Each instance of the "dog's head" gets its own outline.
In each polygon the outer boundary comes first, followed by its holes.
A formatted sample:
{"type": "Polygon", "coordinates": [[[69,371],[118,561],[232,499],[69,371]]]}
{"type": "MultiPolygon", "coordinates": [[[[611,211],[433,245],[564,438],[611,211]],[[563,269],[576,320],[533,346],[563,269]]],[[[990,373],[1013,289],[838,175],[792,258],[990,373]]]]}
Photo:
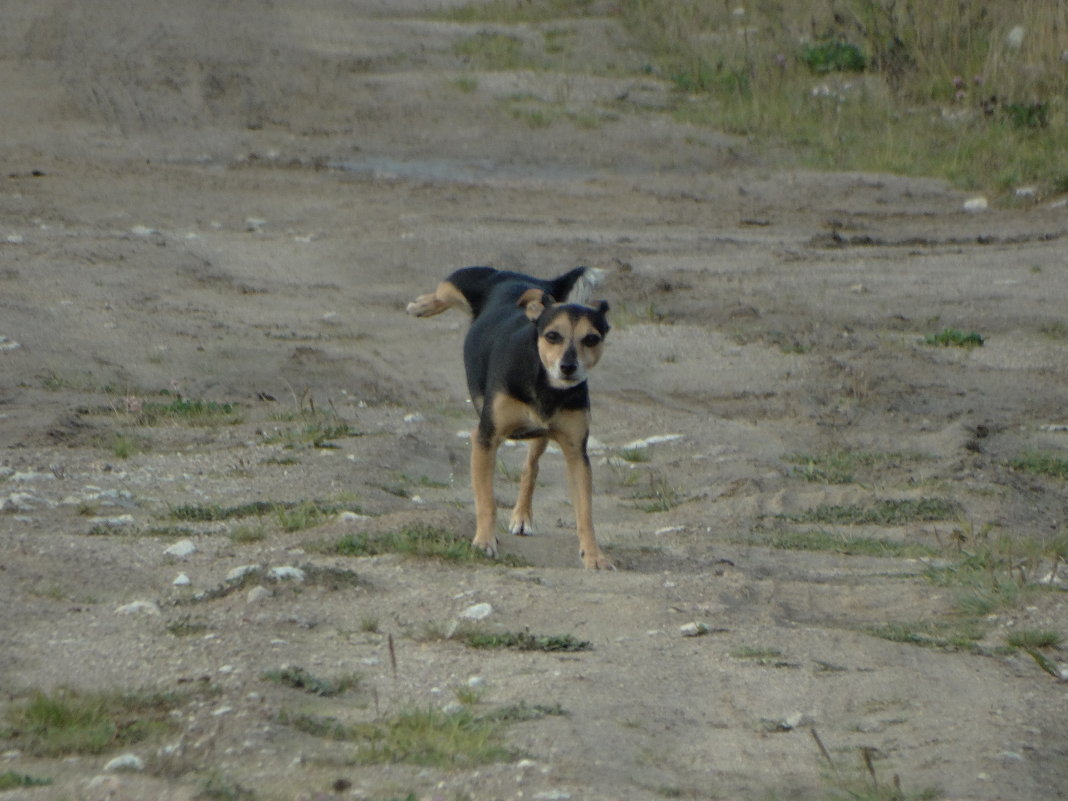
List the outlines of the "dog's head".
{"type": "Polygon", "coordinates": [[[518,304],[537,328],[537,347],[540,360],[547,373],[550,386],[556,389],[569,389],[587,381],[588,373],[598,362],[603,352],[604,340],[610,328],[606,316],[609,306],[603,300],[592,306],[580,304],[555,304],[550,296],[534,288],[523,294],[518,304]]]}

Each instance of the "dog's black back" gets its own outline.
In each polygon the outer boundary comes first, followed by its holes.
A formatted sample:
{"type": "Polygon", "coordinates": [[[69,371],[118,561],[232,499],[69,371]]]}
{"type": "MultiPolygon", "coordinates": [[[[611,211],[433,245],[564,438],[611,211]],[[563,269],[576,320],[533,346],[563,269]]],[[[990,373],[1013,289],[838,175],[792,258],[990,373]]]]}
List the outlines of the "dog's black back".
{"type": "Polygon", "coordinates": [[[587,274],[588,268],[578,267],[552,280],[539,279],[519,273],[478,266],[463,268],[455,271],[445,280],[455,286],[465,297],[476,321],[486,306],[497,304],[514,306],[523,293],[532,288],[539,288],[555,301],[562,301],[568,298],[577,283],[587,274]]]}

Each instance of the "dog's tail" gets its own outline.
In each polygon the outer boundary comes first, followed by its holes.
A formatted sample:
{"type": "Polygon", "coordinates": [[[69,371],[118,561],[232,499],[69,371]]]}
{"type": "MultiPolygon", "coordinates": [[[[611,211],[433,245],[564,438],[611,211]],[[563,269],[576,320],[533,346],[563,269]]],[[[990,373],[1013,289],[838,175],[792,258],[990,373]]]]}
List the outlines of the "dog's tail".
{"type": "Polygon", "coordinates": [[[605,271],[599,268],[583,267],[578,267],[552,281],[552,287],[549,293],[552,297],[568,304],[588,304],[593,294],[593,290],[604,281],[605,271]]]}

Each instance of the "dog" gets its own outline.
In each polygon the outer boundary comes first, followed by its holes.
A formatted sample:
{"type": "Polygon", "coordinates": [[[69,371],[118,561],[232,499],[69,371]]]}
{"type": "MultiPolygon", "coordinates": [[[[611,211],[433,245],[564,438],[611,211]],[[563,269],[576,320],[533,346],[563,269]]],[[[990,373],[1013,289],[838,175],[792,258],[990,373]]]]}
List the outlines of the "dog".
{"type": "Polygon", "coordinates": [[[505,439],[528,440],[528,449],[509,529],[515,535],[532,535],[532,498],[540,459],[552,439],[563,452],[574,511],[581,558],[587,569],[615,569],[596,543],[592,515],[592,473],[587,451],[590,412],[587,376],[601,358],[609,327],[607,302],[590,303],[593,288],[601,281],[602,271],[580,266],[550,281],[488,267],[466,267],[453,272],[432,291],[407,305],[408,314],[426,318],[453,308],[466,309],[473,318],[462,348],[468,386],[480,422],[471,437],[471,478],[476,507],[476,531],[472,544],[493,558],[497,555],[496,508],[493,483],[497,450],[505,439]]]}

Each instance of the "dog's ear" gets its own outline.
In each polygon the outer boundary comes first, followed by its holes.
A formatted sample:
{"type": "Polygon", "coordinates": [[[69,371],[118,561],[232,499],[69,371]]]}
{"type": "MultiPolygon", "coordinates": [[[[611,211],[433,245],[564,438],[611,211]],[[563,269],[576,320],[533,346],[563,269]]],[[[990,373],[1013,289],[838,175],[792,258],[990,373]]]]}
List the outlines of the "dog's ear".
{"type": "Polygon", "coordinates": [[[517,302],[518,307],[523,308],[528,319],[532,321],[537,321],[541,315],[545,307],[553,303],[553,299],[548,294],[537,288],[532,288],[525,291],[520,297],[517,302]]]}
{"type": "Polygon", "coordinates": [[[595,307],[600,320],[598,327],[602,336],[607,334],[610,329],[607,319],[606,314],[609,310],[609,304],[604,300],[598,301],[595,307]]]}

